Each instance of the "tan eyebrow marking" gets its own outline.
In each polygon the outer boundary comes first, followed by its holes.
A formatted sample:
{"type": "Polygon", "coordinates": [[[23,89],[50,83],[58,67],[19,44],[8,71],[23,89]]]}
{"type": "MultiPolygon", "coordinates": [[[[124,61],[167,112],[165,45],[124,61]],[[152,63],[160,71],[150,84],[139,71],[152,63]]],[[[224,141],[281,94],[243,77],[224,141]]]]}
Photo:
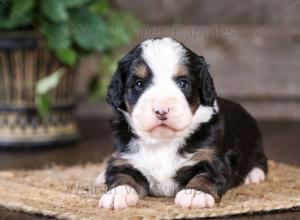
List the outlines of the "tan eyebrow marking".
{"type": "Polygon", "coordinates": [[[188,75],[188,72],[186,67],[182,65],[178,65],[176,69],[175,76],[176,78],[188,75]]]}
{"type": "Polygon", "coordinates": [[[138,64],[135,68],[134,66],[134,74],[139,77],[143,79],[145,79],[148,75],[149,74],[146,66],[142,64],[139,65],[138,64]]]}

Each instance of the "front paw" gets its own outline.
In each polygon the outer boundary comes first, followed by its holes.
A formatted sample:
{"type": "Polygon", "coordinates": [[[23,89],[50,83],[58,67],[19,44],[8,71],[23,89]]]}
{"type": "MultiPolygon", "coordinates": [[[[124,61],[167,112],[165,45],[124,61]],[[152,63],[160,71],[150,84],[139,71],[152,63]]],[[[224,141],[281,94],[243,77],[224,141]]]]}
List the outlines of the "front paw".
{"type": "Polygon", "coordinates": [[[111,209],[123,209],[128,207],[133,206],[139,201],[139,197],[136,191],[131,187],[127,185],[120,185],[110,190],[101,196],[101,198],[99,202],[99,206],[102,208],[111,209]]]}
{"type": "Polygon", "coordinates": [[[215,201],[213,197],[209,194],[199,191],[192,189],[183,189],[176,194],[175,200],[175,204],[183,208],[209,208],[214,206],[215,201]]]}

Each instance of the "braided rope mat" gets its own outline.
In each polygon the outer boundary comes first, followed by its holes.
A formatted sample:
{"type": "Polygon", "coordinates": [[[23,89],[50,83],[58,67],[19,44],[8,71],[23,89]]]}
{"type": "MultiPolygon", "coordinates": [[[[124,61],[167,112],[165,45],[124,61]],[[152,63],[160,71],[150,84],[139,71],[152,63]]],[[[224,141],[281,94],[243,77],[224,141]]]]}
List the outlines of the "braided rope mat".
{"type": "Polygon", "coordinates": [[[62,219],[153,219],[164,219],[202,217],[214,217],[240,214],[244,213],[267,212],[274,210],[289,209],[295,207],[300,207],[300,168],[269,162],[270,172],[266,182],[258,185],[246,185],[233,189],[226,193],[221,202],[213,208],[201,209],[182,209],[175,206],[173,199],[163,198],[154,198],[148,197],[140,201],[136,207],[117,211],[106,210],[98,208],[98,201],[101,193],[105,190],[105,186],[95,186],[95,178],[104,167],[103,164],[89,164],[82,166],[74,166],[69,168],[57,166],[48,169],[32,171],[24,171],[20,170],[0,172],[0,205],[12,210],[45,215],[52,216],[62,219]]]}

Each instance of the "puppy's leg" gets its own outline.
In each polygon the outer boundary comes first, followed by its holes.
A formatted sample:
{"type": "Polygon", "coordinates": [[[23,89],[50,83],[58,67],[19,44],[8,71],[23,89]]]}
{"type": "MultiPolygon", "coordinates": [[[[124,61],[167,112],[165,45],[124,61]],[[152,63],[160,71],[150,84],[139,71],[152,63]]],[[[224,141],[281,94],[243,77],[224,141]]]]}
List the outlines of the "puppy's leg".
{"type": "Polygon", "coordinates": [[[257,167],[254,167],[248,174],[245,179],[244,183],[247,184],[257,184],[265,180],[266,176],[263,170],[257,167]]]}
{"type": "Polygon", "coordinates": [[[192,178],[189,182],[182,190],[177,193],[175,199],[175,203],[179,206],[185,208],[209,208],[214,206],[215,202],[219,202],[221,197],[221,195],[216,185],[208,181],[209,180],[205,177],[200,174],[192,178]]]}
{"type": "Polygon", "coordinates": [[[181,168],[177,173],[177,177],[175,178],[183,188],[176,195],[175,199],[175,203],[179,206],[183,208],[209,208],[214,206],[215,202],[219,202],[222,196],[225,192],[227,188],[226,181],[225,177],[223,175],[224,171],[224,167],[219,160],[218,165],[203,161],[198,164],[194,166],[181,168]]]}
{"type": "Polygon", "coordinates": [[[120,161],[116,162],[116,159],[113,158],[110,162],[105,173],[105,182],[108,187],[108,191],[102,195],[99,202],[99,206],[103,208],[112,209],[122,209],[128,207],[133,206],[142,198],[149,192],[147,179],[137,170],[132,167],[128,164],[122,163],[121,165],[120,161]]]}
{"type": "Polygon", "coordinates": [[[108,171],[106,181],[106,183],[108,186],[108,191],[100,197],[99,205],[100,207],[110,209],[122,209],[130,206],[134,206],[138,201],[146,195],[148,190],[145,186],[145,182],[140,181],[140,179],[137,179],[130,174],[125,174],[119,173],[112,176],[111,177],[108,171]]]}

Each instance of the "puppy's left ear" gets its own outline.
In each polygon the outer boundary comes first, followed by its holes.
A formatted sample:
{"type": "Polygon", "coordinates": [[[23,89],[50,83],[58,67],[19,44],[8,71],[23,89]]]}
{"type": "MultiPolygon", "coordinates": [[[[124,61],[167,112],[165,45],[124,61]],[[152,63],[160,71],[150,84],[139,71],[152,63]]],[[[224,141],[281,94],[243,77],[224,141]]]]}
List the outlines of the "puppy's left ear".
{"type": "Polygon", "coordinates": [[[199,75],[199,79],[200,81],[198,89],[200,97],[200,103],[203,105],[209,106],[213,106],[214,104],[215,99],[216,101],[217,95],[215,89],[213,80],[208,70],[208,65],[205,60],[203,56],[197,56],[197,67],[199,75]]]}

